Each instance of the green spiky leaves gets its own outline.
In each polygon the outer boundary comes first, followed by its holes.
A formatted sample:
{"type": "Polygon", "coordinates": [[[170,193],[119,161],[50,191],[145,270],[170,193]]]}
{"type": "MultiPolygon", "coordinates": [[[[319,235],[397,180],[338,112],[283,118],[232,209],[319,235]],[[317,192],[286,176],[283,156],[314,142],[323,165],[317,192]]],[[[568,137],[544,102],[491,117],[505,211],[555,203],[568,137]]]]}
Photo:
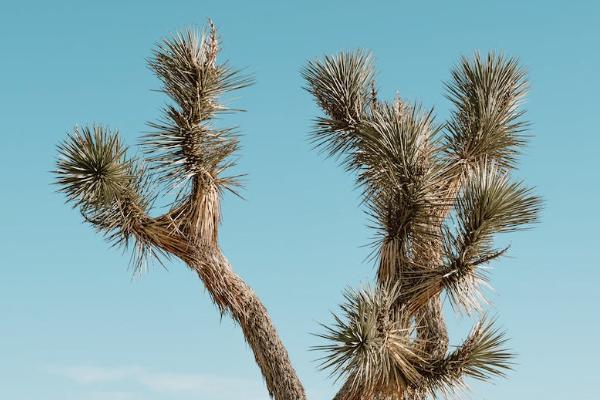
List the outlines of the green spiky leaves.
{"type": "Polygon", "coordinates": [[[524,228],[537,221],[541,205],[541,199],[533,194],[531,190],[519,182],[512,182],[507,174],[494,164],[483,164],[473,169],[469,176],[456,202],[456,233],[448,230],[444,236],[446,244],[445,248],[448,265],[443,279],[451,301],[467,310],[477,308],[481,297],[477,288],[485,278],[484,271],[480,267],[503,254],[506,250],[493,248],[493,238],[495,234],[513,231],[524,228]]]}
{"type": "Polygon", "coordinates": [[[453,361],[462,363],[463,372],[468,376],[481,380],[487,380],[495,376],[504,377],[506,372],[512,369],[512,361],[514,354],[505,347],[508,339],[505,337],[505,333],[495,326],[495,319],[487,320],[484,318],[473,328],[467,339],[454,353],[450,355],[449,359],[453,361]]]}
{"type": "MultiPolygon", "coordinates": [[[[477,54],[471,59],[463,58],[453,72],[451,82],[447,84],[448,96],[455,108],[448,122],[442,126],[435,124],[432,112],[424,112],[418,107],[399,98],[392,102],[378,100],[374,80],[374,67],[370,54],[359,52],[345,53],[310,62],[303,72],[307,87],[324,113],[316,122],[312,140],[332,156],[339,158],[346,169],[356,175],[357,184],[363,190],[363,200],[377,232],[376,249],[379,287],[397,287],[402,288],[388,314],[390,321],[400,309],[412,322],[402,327],[414,329],[430,301],[446,290],[453,306],[467,311],[480,310],[484,299],[480,292],[480,284],[486,282],[485,265],[507,251],[493,247],[495,234],[514,231],[536,222],[541,200],[522,184],[511,182],[509,174],[525,141],[524,111],[520,109],[527,87],[526,75],[515,60],[491,53],[484,57],[477,54]]],[[[404,380],[394,381],[398,389],[407,388],[408,398],[431,394],[462,381],[462,374],[484,379],[505,368],[508,354],[500,349],[503,336],[484,322],[479,323],[465,343],[455,352],[445,356],[447,339],[443,321],[435,318],[422,318],[427,327],[415,330],[414,339],[403,344],[402,349],[415,349],[414,343],[427,342],[423,364],[413,364],[421,378],[414,381],[402,374],[404,380]],[[441,376],[435,372],[446,356],[453,359],[441,376]],[[447,384],[437,385],[442,375],[448,377],[447,384]],[[429,336],[437,339],[440,343],[428,343],[429,336]]],[[[378,349],[375,353],[363,351],[363,338],[381,338],[376,322],[367,322],[370,308],[360,304],[376,304],[375,297],[353,294],[348,296],[348,305],[342,307],[344,317],[336,317],[335,324],[324,337],[331,341],[330,345],[320,347],[329,353],[323,364],[347,379],[339,398],[345,398],[349,387],[357,394],[360,388],[374,398],[388,398],[387,386],[378,377],[387,376],[391,371],[385,361],[372,355],[393,354],[379,344],[364,349],[378,349]]],[[[404,398],[396,392],[391,398],[404,398]]]]}
{"type": "Polygon", "coordinates": [[[58,147],[59,154],[57,162],[56,183],[61,191],[67,196],[67,200],[80,210],[84,219],[105,235],[110,242],[127,246],[132,238],[134,242],[134,253],[132,261],[135,270],[139,271],[144,265],[148,255],[158,256],[156,251],[141,231],[151,199],[148,187],[148,178],[141,164],[126,158],[126,148],[122,143],[117,132],[100,125],[94,125],[90,127],[76,127],[58,147]]]}
{"type": "Polygon", "coordinates": [[[446,225],[443,230],[443,244],[444,264],[438,267],[413,270],[409,275],[414,278],[410,287],[406,288],[406,297],[417,304],[422,304],[430,298],[445,289],[451,304],[456,308],[468,313],[475,310],[481,311],[485,299],[480,290],[480,286],[487,283],[486,264],[506,253],[509,248],[495,249],[493,240],[496,234],[524,229],[537,221],[541,205],[541,199],[533,194],[531,190],[519,182],[512,182],[507,174],[494,164],[482,164],[471,170],[456,201],[453,227],[446,225]]]}
{"type": "Polygon", "coordinates": [[[411,248],[421,246],[432,233],[441,220],[432,216],[435,209],[449,203],[442,192],[445,170],[436,159],[438,129],[434,125],[432,113],[422,111],[418,106],[401,103],[399,99],[395,105],[380,104],[362,124],[357,134],[358,140],[351,165],[358,173],[357,182],[363,188],[364,198],[369,214],[376,223],[379,240],[375,243],[382,245],[381,257],[388,258],[382,265],[392,267],[391,271],[380,271],[380,278],[390,279],[398,267],[397,263],[406,261],[411,248]]]}
{"type": "Polygon", "coordinates": [[[455,207],[463,236],[473,238],[464,240],[478,242],[477,248],[485,248],[492,233],[512,232],[537,221],[540,204],[540,199],[532,194],[531,189],[527,188],[520,182],[512,182],[509,176],[493,164],[484,164],[473,169],[458,199],[455,207]]]}
{"type": "Polygon", "coordinates": [[[230,187],[235,184],[235,179],[222,177],[222,172],[233,165],[232,156],[238,148],[238,140],[232,128],[218,129],[211,126],[210,120],[216,113],[229,110],[220,101],[220,97],[227,92],[245,87],[251,83],[250,79],[240,76],[238,71],[232,69],[226,64],[217,63],[219,44],[215,28],[211,22],[209,31],[202,34],[200,38],[197,32],[190,30],[165,40],[156,47],[153,57],[148,61],[150,67],[163,83],[162,91],[170,97],[173,103],[165,107],[163,119],[149,124],[153,131],[144,138],[143,144],[153,171],[157,173],[160,179],[174,187],[186,182],[195,175],[212,181],[216,184],[230,187]]]}
{"type": "Polygon", "coordinates": [[[407,263],[410,248],[425,243],[424,237],[430,235],[440,220],[432,217],[432,209],[449,202],[442,193],[445,170],[438,159],[439,147],[438,135],[440,128],[434,123],[432,111],[426,112],[416,105],[404,103],[400,98],[391,103],[377,101],[374,83],[374,68],[371,56],[361,51],[345,53],[309,63],[303,72],[308,88],[326,115],[317,119],[315,130],[312,137],[317,146],[325,148],[331,156],[339,157],[347,170],[355,172],[358,186],[363,190],[363,198],[378,234],[374,243],[383,249],[374,253],[384,260],[379,276],[386,280],[398,275],[400,268],[397,263],[407,263]]]}
{"type": "Polygon", "coordinates": [[[312,61],[303,69],[302,74],[308,85],[307,89],[314,97],[327,116],[317,118],[316,128],[312,138],[316,144],[325,148],[331,156],[341,155],[352,147],[356,139],[353,133],[364,118],[372,102],[371,94],[374,75],[374,69],[372,57],[367,53],[360,51],[350,53],[343,53],[320,60],[312,61]]]}
{"type": "Polygon", "coordinates": [[[465,378],[469,377],[481,380],[488,380],[496,376],[503,377],[512,367],[513,353],[506,348],[507,340],[504,333],[495,326],[496,320],[483,316],[473,328],[463,343],[440,359],[431,359],[422,349],[424,342],[415,336],[415,327],[404,310],[393,307],[401,296],[397,286],[393,288],[368,288],[361,290],[347,290],[345,294],[346,302],[340,306],[340,314],[335,314],[332,326],[323,325],[326,331],[318,336],[327,340],[328,344],[313,347],[327,354],[321,359],[321,368],[331,370],[331,375],[345,380],[343,398],[355,399],[364,398],[385,398],[402,399],[405,393],[417,391],[436,397],[440,393],[448,395],[466,387],[465,378]]]}
{"type": "Polygon", "coordinates": [[[524,131],[528,124],[520,118],[525,114],[519,107],[527,90],[526,72],[520,68],[516,59],[490,53],[483,59],[477,52],[472,60],[463,57],[452,74],[452,81],[447,84],[448,96],[456,108],[448,124],[447,151],[452,159],[473,165],[485,158],[497,162],[502,168],[512,168],[520,149],[525,143],[524,131]]]}
{"type": "Polygon", "coordinates": [[[80,209],[84,219],[115,243],[127,246],[132,241],[134,245],[134,265],[137,272],[144,265],[147,255],[158,256],[166,248],[166,252],[181,255],[187,245],[181,236],[200,237],[202,231],[215,240],[219,216],[218,199],[223,188],[232,190],[239,184],[235,176],[224,176],[224,172],[234,164],[233,156],[238,147],[238,139],[232,128],[215,128],[210,123],[215,114],[229,110],[221,101],[221,95],[246,86],[251,82],[226,64],[217,62],[219,43],[214,25],[210,21],[209,28],[200,37],[196,31],[188,30],[165,40],[157,46],[148,64],[163,84],[162,91],[170,97],[171,103],[165,106],[162,120],[149,124],[154,131],[143,138],[143,148],[147,157],[143,162],[126,158],[126,148],[122,144],[117,133],[98,125],[76,129],[60,146],[56,173],[59,190],[66,194],[68,201],[80,209]],[[171,189],[179,186],[180,190],[169,211],[159,218],[151,218],[148,213],[154,193],[160,193],[161,189],[171,189]]]}
{"type": "Polygon", "coordinates": [[[322,360],[322,368],[331,370],[332,375],[346,379],[349,384],[348,390],[355,396],[363,396],[367,397],[371,394],[384,392],[399,393],[410,384],[421,379],[416,369],[420,359],[411,336],[412,332],[409,320],[399,311],[394,309],[394,305],[399,295],[398,289],[368,288],[360,291],[348,290],[345,294],[346,303],[340,306],[341,315],[334,315],[334,322],[331,327],[325,326],[326,332],[318,335],[330,343],[313,348],[327,353],[322,360]]]}
{"type": "Polygon", "coordinates": [[[488,319],[484,316],[473,328],[462,344],[449,354],[441,361],[431,366],[430,374],[427,383],[430,393],[434,394],[438,391],[447,394],[453,393],[466,386],[464,379],[468,377],[486,381],[494,377],[505,377],[506,373],[512,369],[514,354],[506,348],[507,340],[504,333],[495,326],[496,319],[488,319]]]}
{"type": "Polygon", "coordinates": [[[128,164],[125,160],[126,148],[122,145],[117,132],[112,132],[99,124],[91,127],[76,127],[63,143],[58,146],[59,155],[57,163],[56,180],[61,192],[65,193],[69,202],[71,202],[76,206],[99,206],[108,205],[128,187],[131,177],[128,164]]]}

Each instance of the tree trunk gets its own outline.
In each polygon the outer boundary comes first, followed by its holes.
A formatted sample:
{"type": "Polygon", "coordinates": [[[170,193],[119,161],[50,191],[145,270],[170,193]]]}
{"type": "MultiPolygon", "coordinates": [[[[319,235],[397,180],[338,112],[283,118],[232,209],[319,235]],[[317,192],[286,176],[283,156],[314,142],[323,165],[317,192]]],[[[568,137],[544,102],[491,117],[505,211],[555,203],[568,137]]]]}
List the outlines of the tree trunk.
{"type": "Polygon", "coordinates": [[[266,309],[253,291],[231,268],[227,260],[217,248],[203,251],[201,256],[189,261],[190,267],[197,271],[198,275],[204,283],[213,300],[223,313],[229,313],[242,329],[245,339],[253,351],[255,359],[265,379],[269,394],[276,400],[305,400],[306,396],[302,385],[290,361],[288,354],[275,329],[266,309]]]}
{"type": "Polygon", "coordinates": [[[191,201],[183,204],[165,217],[154,221],[161,234],[149,237],[158,247],[171,254],[175,254],[199,275],[212,299],[222,314],[228,314],[240,325],[245,339],[252,350],[256,361],[265,380],[269,394],[275,400],[305,400],[306,396],[302,385],[291,363],[286,349],[281,341],[265,307],[253,291],[232,269],[229,263],[220,250],[217,238],[220,219],[219,192],[215,186],[195,180],[191,201]],[[176,224],[177,220],[172,215],[177,216],[186,222],[181,227],[176,224]]]}

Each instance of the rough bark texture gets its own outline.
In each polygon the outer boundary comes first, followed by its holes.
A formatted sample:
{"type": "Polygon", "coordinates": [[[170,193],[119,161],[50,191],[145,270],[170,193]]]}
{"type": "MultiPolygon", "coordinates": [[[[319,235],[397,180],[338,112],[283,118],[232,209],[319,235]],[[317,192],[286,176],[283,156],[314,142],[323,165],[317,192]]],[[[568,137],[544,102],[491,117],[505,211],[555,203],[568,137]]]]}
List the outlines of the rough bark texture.
{"type": "Polygon", "coordinates": [[[223,313],[228,313],[239,324],[242,329],[245,339],[253,351],[255,359],[265,379],[269,393],[275,400],[304,400],[306,396],[302,385],[291,363],[287,352],[279,337],[266,309],[253,291],[238,275],[234,273],[225,257],[217,250],[210,250],[190,266],[195,269],[205,285],[213,300],[223,313]]]}
{"type": "Polygon", "coordinates": [[[445,356],[448,348],[448,335],[442,312],[442,302],[439,296],[431,299],[423,309],[419,311],[417,318],[417,336],[424,341],[424,352],[432,359],[440,359],[445,356]]]}
{"type": "MultiPolygon", "coordinates": [[[[448,349],[449,339],[446,324],[443,315],[443,305],[440,294],[429,299],[429,300],[417,313],[415,317],[417,328],[417,336],[423,343],[423,353],[427,355],[429,363],[435,364],[446,357],[448,349]]],[[[435,222],[432,225],[432,235],[428,244],[425,248],[429,250],[425,253],[418,252],[415,256],[420,263],[434,267],[442,264],[443,244],[441,239],[443,235],[442,222],[447,216],[451,208],[450,206],[456,197],[461,186],[461,174],[456,174],[456,176],[448,182],[448,186],[444,192],[444,198],[453,200],[446,207],[442,207],[432,210],[431,220],[435,222]]],[[[413,387],[404,394],[403,400],[422,400],[428,397],[428,393],[420,387],[413,387]]]]}
{"type": "Polygon", "coordinates": [[[218,227],[220,220],[219,192],[214,186],[195,184],[190,200],[168,214],[147,224],[145,230],[154,244],[166,252],[177,256],[196,272],[204,284],[212,299],[222,314],[228,314],[240,325],[245,339],[252,351],[263,376],[269,393],[274,400],[305,400],[306,396],[302,385],[292,365],[287,352],[271,320],[265,307],[254,292],[232,269],[228,261],[222,253],[218,244],[218,227]]]}

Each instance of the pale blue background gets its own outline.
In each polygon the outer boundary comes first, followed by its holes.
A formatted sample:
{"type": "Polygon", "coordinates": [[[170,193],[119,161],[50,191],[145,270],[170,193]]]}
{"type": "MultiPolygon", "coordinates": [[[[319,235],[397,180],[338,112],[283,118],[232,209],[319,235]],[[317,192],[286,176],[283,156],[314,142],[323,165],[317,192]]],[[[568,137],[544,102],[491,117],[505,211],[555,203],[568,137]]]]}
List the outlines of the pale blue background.
{"type": "MultiPolygon", "coordinates": [[[[276,2],[124,1],[3,1],[0,10],[0,183],[0,250],[0,398],[10,400],[118,400],[267,399],[259,374],[236,326],[220,318],[198,279],[178,262],[169,263],[169,273],[156,267],[140,280],[131,280],[127,255],[109,247],[66,206],[50,184],[56,145],[76,123],[103,122],[121,130],[127,142],[133,144],[166,99],[152,90],[159,86],[144,62],[156,40],[181,27],[203,24],[206,17],[214,17],[224,41],[223,57],[255,74],[257,85],[243,91],[233,104],[249,112],[225,117],[224,123],[239,125],[243,133],[240,169],[249,174],[243,200],[225,197],[222,245],[237,271],[254,287],[269,309],[312,400],[330,398],[335,389],[325,373],[318,372],[309,346],[316,344],[317,321],[327,321],[344,287],[371,281],[373,266],[363,262],[370,234],[351,177],[309,147],[307,135],[317,111],[298,73],[305,60],[344,49],[369,48],[376,56],[381,94],[391,98],[398,89],[402,96],[436,107],[439,118],[449,115],[442,84],[460,55],[493,48],[519,57],[530,72],[532,87],[527,106],[535,137],[522,159],[520,173],[546,200],[543,222],[533,230],[503,238],[513,244],[511,256],[497,265],[491,277],[497,291],[490,296],[519,356],[515,372],[491,385],[473,384],[472,399],[597,399],[600,322],[597,309],[599,297],[598,226],[598,126],[600,82],[600,7],[598,2],[502,1],[381,2],[319,1],[276,2]]],[[[468,327],[470,320],[451,317],[455,344],[468,327]]]]}

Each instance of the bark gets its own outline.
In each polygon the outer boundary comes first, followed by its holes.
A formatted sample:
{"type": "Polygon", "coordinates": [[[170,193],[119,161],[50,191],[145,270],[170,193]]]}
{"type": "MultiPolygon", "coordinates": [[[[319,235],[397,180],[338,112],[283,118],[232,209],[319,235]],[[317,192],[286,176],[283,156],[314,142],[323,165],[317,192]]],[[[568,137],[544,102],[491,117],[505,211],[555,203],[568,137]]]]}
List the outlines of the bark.
{"type": "MultiPolygon", "coordinates": [[[[423,351],[427,356],[426,361],[432,365],[444,359],[447,355],[449,340],[446,324],[443,315],[443,306],[440,293],[429,299],[425,305],[415,315],[417,327],[417,338],[423,341],[423,351]]],[[[441,238],[443,237],[442,222],[447,216],[451,209],[452,202],[446,206],[436,209],[431,216],[433,225],[431,238],[427,246],[423,247],[426,251],[415,255],[416,259],[425,265],[435,266],[442,265],[443,243],[441,238]]],[[[461,186],[462,178],[462,172],[449,181],[444,195],[445,199],[455,199],[461,186]]],[[[429,395],[425,387],[413,387],[403,395],[403,400],[423,400],[429,395]]]]}
{"type": "Polygon", "coordinates": [[[148,222],[141,227],[145,236],[165,252],[175,255],[184,261],[190,268],[196,272],[204,284],[212,299],[222,313],[230,315],[241,328],[245,339],[252,351],[263,376],[270,396],[275,400],[305,400],[306,396],[302,385],[292,365],[287,352],[273,324],[265,307],[254,292],[232,269],[229,263],[220,250],[217,240],[217,229],[219,218],[218,195],[212,190],[204,190],[205,195],[197,198],[193,208],[186,204],[163,217],[148,222]],[[172,216],[183,216],[182,220],[186,222],[183,229],[172,229],[178,221],[172,216]]]}
{"type": "Polygon", "coordinates": [[[265,380],[270,395],[276,400],[304,400],[306,396],[302,385],[291,363],[286,349],[281,341],[265,307],[253,291],[231,268],[228,262],[218,249],[210,249],[188,263],[199,275],[215,303],[223,313],[229,314],[241,327],[246,341],[252,350],[256,361],[265,380]]]}
{"type": "Polygon", "coordinates": [[[430,299],[426,306],[419,310],[417,317],[417,336],[424,341],[424,351],[431,360],[438,360],[444,358],[447,352],[449,339],[445,322],[443,318],[442,299],[438,296],[430,299]]]}
{"type": "Polygon", "coordinates": [[[189,200],[162,217],[145,222],[140,228],[152,243],[164,251],[177,256],[198,274],[214,302],[218,307],[222,314],[229,314],[241,327],[245,339],[252,350],[256,361],[265,380],[269,395],[276,400],[306,400],[304,389],[292,365],[287,352],[273,324],[265,307],[253,291],[233,270],[218,246],[218,226],[220,222],[220,192],[214,184],[205,182],[196,177],[193,182],[192,193],[189,200]]]}
{"type": "Polygon", "coordinates": [[[344,384],[338,391],[334,397],[333,400],[354,400],[352,399],[351,390],[351,382],[347,379],[344,384]]]}

